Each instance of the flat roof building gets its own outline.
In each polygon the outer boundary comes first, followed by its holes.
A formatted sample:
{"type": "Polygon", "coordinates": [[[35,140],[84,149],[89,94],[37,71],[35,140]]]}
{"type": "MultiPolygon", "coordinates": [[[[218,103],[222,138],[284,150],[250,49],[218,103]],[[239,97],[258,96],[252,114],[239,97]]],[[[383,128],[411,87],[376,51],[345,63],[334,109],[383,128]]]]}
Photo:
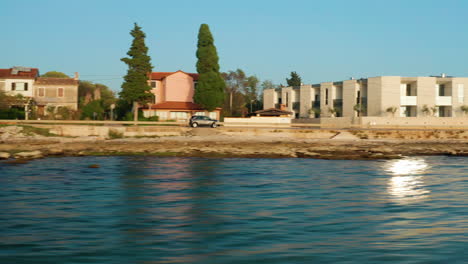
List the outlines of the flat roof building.
{"type": "Polygon", "coordinates": [[[384,76],[323,83],[310,85],[302,85],[298,87],[286,87],[278,89],[270,89],[264,90],[264,109],[275,108],[279,109],[280,105],[284,105],[285,109],[294,113],[294,118],[343,117],[363,117],[367,116],[382,117],[388,116],[403,117],[420,117],[425,116],[448,117],[459,117],[466,116],[461,107],[468,104],[468,78],[460,78],[443,75],[439,76],[419,77],[384,76]]]}

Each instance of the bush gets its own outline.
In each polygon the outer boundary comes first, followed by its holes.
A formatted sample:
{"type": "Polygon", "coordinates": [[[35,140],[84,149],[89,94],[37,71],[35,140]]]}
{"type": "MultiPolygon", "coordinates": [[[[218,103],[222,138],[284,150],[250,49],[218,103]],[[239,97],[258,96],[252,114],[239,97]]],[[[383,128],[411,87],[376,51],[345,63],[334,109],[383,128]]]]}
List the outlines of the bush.
{"type": "Polygon", "coordinates": [[[122,138],[124,137],[123,133],[118,131],[118,130],[113,129],[109,129],[108,133],[108,137],[111,139],[117,139],[122,138]]]}
{"type": "Polygon", "coordinates": [[[13,108],[0,110],[0,119],[9,119],[11,120],[18,119],[22,120],[25,119],[25,113],[23,109],[12,107],[13,108]]]}
{"type": "Polygon", "coordinates": [[[104,116],[104,109],[102,105],[102,101],[100,100],[94,100],[85,105],[82,110],[81,119],[101,120],[103,120],[104,116]]]}
{"type": "Polygon", "coordinates": [[[139,117],[139,121],[159,121],[159,117],[157,116],[154,116],[146,118],[144,117],[139,117]]]}

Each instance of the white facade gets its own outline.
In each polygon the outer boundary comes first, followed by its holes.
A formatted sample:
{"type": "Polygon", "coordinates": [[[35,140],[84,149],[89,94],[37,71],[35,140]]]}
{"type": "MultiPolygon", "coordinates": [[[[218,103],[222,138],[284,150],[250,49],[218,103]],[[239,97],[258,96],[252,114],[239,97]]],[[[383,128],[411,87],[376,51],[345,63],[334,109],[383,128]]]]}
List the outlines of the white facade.
{"type": "Polygon", "coordinates": [[[460,109],[468,104],[467,96],[468,92],[468,78],[459,78],[443,76],[417,77],[383,76],[364,79],[322,83],[311,85],[303,85],[299,87],[287,87],[276,90],[269,89],[264,91],[264,109],[275,107],[284,106],[286,110],[294,112],[294,118],[332,117],[385,116],[418,117],[427,115],[445,117],[463,117],[467,115],[460,109]]]}

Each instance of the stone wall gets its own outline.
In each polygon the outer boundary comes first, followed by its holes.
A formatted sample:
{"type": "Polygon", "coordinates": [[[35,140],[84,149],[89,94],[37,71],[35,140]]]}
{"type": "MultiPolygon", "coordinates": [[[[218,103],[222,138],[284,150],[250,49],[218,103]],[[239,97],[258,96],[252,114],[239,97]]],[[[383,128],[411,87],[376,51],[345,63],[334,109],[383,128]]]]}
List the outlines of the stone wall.
{"type": "Polygon", "coordinates": [[[354,124],[358,125],[369,126],[406,126],[429,127],[468,127],[468,117],[363,117],[354,119],[354,124]]]}

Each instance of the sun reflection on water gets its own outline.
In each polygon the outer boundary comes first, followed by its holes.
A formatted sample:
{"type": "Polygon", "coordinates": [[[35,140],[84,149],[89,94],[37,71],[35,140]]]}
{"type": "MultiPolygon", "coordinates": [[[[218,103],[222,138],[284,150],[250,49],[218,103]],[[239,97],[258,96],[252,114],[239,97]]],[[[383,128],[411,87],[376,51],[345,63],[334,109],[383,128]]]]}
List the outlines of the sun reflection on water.
{"type": "Polygon", "coordinates": [[[423,176],[429,166],[424,159],[405,159],[401,160],[391,161],[387,164],[387,171],[394,176],[388,180],[387,192],[391,195],[392,199],[397,202],[403,204],[420,201],[429,197],[430,190],[426,190],[423,176]]]}

